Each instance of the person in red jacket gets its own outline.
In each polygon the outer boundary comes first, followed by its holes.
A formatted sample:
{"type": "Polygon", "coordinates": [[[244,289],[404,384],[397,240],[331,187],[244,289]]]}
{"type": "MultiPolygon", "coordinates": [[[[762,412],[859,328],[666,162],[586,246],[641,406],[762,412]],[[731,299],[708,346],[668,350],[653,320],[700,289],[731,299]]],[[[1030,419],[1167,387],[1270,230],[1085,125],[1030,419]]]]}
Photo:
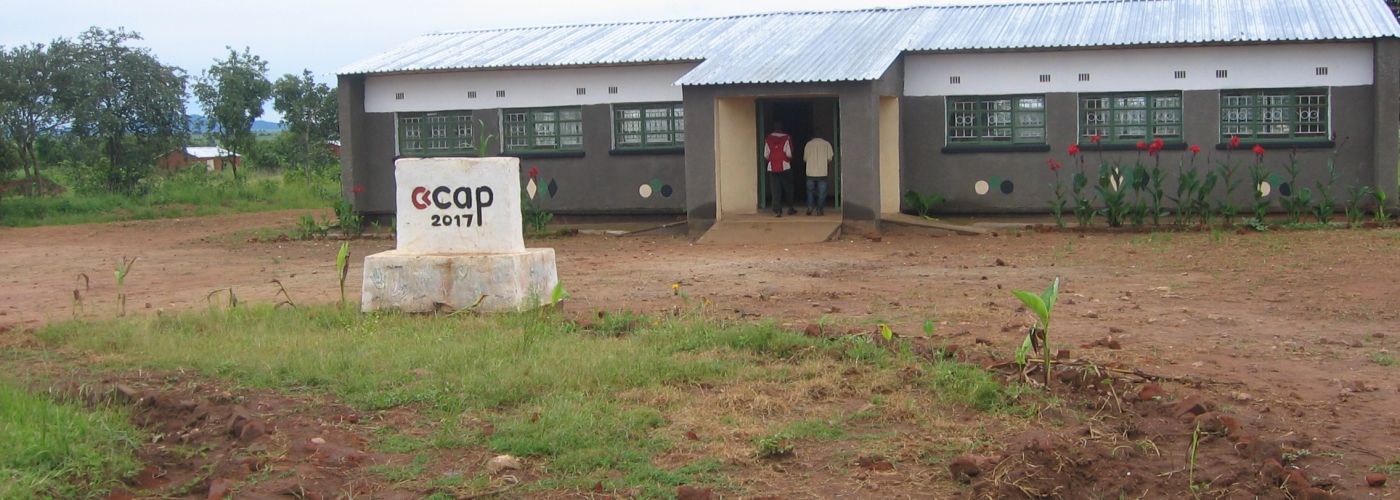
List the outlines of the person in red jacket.
{"type": "Polygon", "coordinates": [[[772,132],[765,137],[764,156],[770,194],[770,205],[776,217],[782,217],[782,207],[786,206],[788,215],[797,214],[794,206],[791,164],[792,154],[792,137],[785,132],[782,122],[775,122],[772,132]]]}

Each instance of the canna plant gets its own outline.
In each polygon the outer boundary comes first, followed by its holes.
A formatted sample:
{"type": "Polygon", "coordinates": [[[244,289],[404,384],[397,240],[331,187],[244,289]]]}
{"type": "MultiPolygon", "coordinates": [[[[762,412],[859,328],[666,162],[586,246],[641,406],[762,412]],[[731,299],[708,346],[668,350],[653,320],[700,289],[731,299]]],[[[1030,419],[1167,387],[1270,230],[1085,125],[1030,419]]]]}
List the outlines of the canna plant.
{"type": "Polygon", "coordinates": [[[1190,155],[1190,170],[1185,169],[1186,159],[1185,154],[1178,163],[1176,196],[1170,198],[1176,209],[1174,221],[1175,225],[1185,225],[1194,219],[1194,207],[1193,200],[1196,192],[1200,186],[1200,180],[1199,175],[1194,166],[1195,160],[1201,149],[1198,145],[1191,145],[1189,149],[1190,155]]]}
{"type": "Polygon", "coordinates": [[[1349,227],[1358,227],[1365,215],[1364,209],[1361,206],[1365,199],[1372,195],[1372,189],[1370,186],[1360,185],[1349,188],[1349,198],[1345,205],[1345,212],[1349,227]]]}
{"type": "Polygon", "coordinates": [[[1037,323],[1028,333],[1026,338],[1016,352],[1016,361],[1023,367],[1027,366],[1029,353],[1039,348],[1043,363],[1044,373],[1044,381],[1046,389],[1050,389],[1052,357],[1048,339],[1052,312],[1058,296],[1060,285],[1060,278],[1056,277],[1045,291],[1038,295],[1031,292],[1017,290],[1012,292],[1028,309],[1034,313],[1037,323]]]}
{"type": "Polygon", "coordinates": [[[1264,190],[1270,174],[1264,163],[1264,149],[1256,144],[1254,151],[1257,159],[1249,170],[1251,180],[1253,200],[1252,209],[1254,218],[1253,223],[1256,227],[1263,227],[1271,203],[1264,190]]]}
{"type": "Polygon", "coordinates": [[[1387,193],[1382,189],[1374,189],[1371,193],[1376,203],[1374,211],[1375,219],[1377,223],[1383,225],[1387,223],[1389,219],[1386,209],[1387,193]]]}
{"type": "Polygon", "coordinates": [[[1289,155],[1290,159],[1285,168],[1288,178],[1287,184],[1293,191],[1289,193],[1280,193],[1279,201],[1287,215],[1287,223],[1296,224],[1300,222],[1302,214],[1309,211],[1311,202],[1311,196],[1304,197],[1300,196],[1303,189],[1299,189],[1298,178],[1300,165],[1297,159],[1297,152],[1295,148],[1289,155]]]}
{"type": "MultiPolygon", "coordinates": [[[[1333,151],[1327,158],[1327,182],[1316,181],[1317,194],[1323,198],[1317,201],[1317,206],[1312,207],[1313,215],[1317,217],[1317,223],[1322,224],[1330,223],[1332,211],[1336,210],[1337,200],[1332,198],[1333,187],[1337,182],[1337,151],[1333,151]]],[[[1308,207],[1308,203],[1303,202],[1303,211],[1308,207]]],[[[1343,139],[1340,144],[1347,145],[1347,140],[1343,139]]]]}
{"type": "Polygon", "coordinates": [[[118,316],[125,316],[126,295],[124,289],[124,282],[134,264],[138,258],[134,257],[128,260],[123,256],[121,260],[116,266],[115,271],[115,277],[117,293],[118,309],[118,316]]]}
{"type": "MultiPolygon", "coordinates": [[[[1074,202],[1073,211],[1080,229],[1089,227],[1096,212],[1091,197],[1085,191],[1089,182],[1085,170],[1083,156],[1075,155],[1078,171],[1072,175],[1071,186],[1074,202]]],[[[1096,134],[1090,137],[1091,144],[1098,145],[1101,137],[1096,134]]],[[[1100,149],[1100,162],[1102,165],[1102,153],[1100,149]]]]}
{"type": "Polygon", "coordinates": [[[1214,214],[1210,201],[1210,197],[1216,185],[1219,181],[1219,174],[1215,171],[1208,171],[1204,176],[1194,194],[1193,205],[1193,210],[1199,219],[1200,224],[1204,226],[1210,226],[1214,214]]]}
{"type": "Polygon", "coordinates": [[[1139,227],[1144,226],[1150,205],[1148,199],[1147,189],[1149,185],[1147,171],[1142,162],[1137,162],[1130,170],[1125,179],[1132,188],[1133,196],[1133,202],[1128,212],[1134,226],[1139,227]]]}

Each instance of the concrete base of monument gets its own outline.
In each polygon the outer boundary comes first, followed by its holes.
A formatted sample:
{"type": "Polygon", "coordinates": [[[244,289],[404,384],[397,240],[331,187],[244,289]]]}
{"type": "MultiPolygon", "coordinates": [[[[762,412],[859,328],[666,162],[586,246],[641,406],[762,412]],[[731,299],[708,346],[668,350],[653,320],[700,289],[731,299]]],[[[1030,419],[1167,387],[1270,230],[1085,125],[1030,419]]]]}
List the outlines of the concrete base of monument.
{"type": "Polygon", "coordinates": [[[542,248],[513,253],[455,254],[424,254],[393,250],[368,256],[365,260],[362,299],[362,311],[395,310],[414,313],[431,312],[448,312],[470,308],[483,312],[524,311],[549,304],[558,280],[554,249],[542,248]]]}

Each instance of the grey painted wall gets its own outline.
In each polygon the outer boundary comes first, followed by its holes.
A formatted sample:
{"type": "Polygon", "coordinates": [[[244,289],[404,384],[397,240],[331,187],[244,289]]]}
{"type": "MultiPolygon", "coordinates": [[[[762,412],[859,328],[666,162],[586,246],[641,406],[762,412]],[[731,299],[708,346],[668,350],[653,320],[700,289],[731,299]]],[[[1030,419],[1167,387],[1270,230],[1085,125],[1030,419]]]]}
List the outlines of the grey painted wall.
{"type": "MultiPolygon", "coordinates": [[[[538,207],[560,214],[632,214],[681,213],[685,206],[684,158],[682,154],[615,155],[610,152],[612,145],[611,105],[583,106],[584,130],[584,151],[582,157],[544,158],[521,155],[522,187],[528,182],[527,174],[531,167],[538,168],[536,203],[538,207]],[[642,197],[640,187],[644,184],[655,185],[650,197],[642,197]],[[552,196],[548,189],[552,181],[557,188],[552,196]]],[[[342,177],[346,194],[350,196],[358,212],[370,215],[392,215],[395,210],[393,162],[397,158],[394,115],[390,113],[364,113],[363,108],[363,78],[341,77],[341,116],[350,117],[342,121],[342,142],[348,146],[342,151],[342,177]],[[357,195],[351,192],[354,186],[363,186],[365,190],[357,195]]],[[[482,120],[486,128],[474,131],[479,138],[489,134],[499,138],[500,111],[495,109],[473,110],[473,120],[482,120]]],[[[492,140],[490,154],[501,154],[500,140],[492,140]]]]}
{"type": "MultiPolygon", "coordinates": [[[[1078,107],[1076,93],[1046,94],[1047,141],[1051,148],[1050,152],[944,153],[946,129],[945,97],[905,97],[903,103],[903,189],[943,195],[948,201],[936,210],[949,213],[1048,213],[1054,178],[1046,163],[1051,157],[1065,164],[1060,173],[1068,191],[1071,174],[1078,168],[1075,160],[1067,155],[1066,148],[1077,140],[1078,107]],[[978,196],[973,187],[979,180],[991,183],[989,193],[978,196]],[[1008,183],[1012,193],[1003,193],[1001,183],[1008,183]]],[[[1346,189],[1356,183],[1372,185],[1375,178],[1374,104],[1372,86],[1332,88],[1332,128],[1342,146],[1336,150],[1336,167],[1340,175],[1332,194],[1340,201],[1346,198],[1346,189]]],[[[1226,157],[1227,151],[1219,151],[1219,100],[1217,91],[1189,91],[1184,93],[1185,143],[1201,145],[1202,151],[1194,167],[1203,171],[1226,157]]],[[[1303,168],[1298,184],[1316,191],[1315,183],[1326,178],[1327,162],[1334,149],[1299,149],[1296,156],[1303,168]]],[[[1134,163],[1139,156],[1136,151],[1096,152],[1084,151],[1081,155],[1086,173],[1095,180],[1099,161],[1134,163]]],[[[1162,153],[1161,168],[1167,173],[1164,188],[1169,193],[1175,193],[1177,167],[1182,158],[1190,158],[1187,152],[1170,150],[1162,153]]],[[[1252,154],[1247,150],[1232,153],[1234,159],[1246,161],[1236,178],[1242,179],[1234,200],[1241,205],[1251,200],[1247,164],[1253,161],[1252,154]]],[[[1289,150],[1269,150],[1264,161],[1273,173],[1283,177],[1289,150]]]]}
{"type": "Polygon", "coordinates": [[[1374,79],[1377,83],[1373,88],[1374,118],[1374,161],[1375,168],[1374,186],[1385,190],[1392,205],[1400,205],[1400,195],[1397,191],[1398,174],[1400,159],[1400,136],[1397,132],[1400,128],[1400,39],[1377,39],[1375,51],[1374,79]]]}

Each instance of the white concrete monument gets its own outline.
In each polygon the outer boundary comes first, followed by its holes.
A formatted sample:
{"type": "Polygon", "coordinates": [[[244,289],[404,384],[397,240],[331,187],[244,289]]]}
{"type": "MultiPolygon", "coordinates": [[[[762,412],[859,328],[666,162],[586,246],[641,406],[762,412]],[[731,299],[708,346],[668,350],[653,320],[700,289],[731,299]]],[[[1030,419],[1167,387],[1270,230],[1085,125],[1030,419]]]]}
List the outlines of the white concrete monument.
{"type": "Polygon", "coordinates": [[[438,158],[430,159],[402,159],[395,161],[397,249],[365,257],[361,310],[399,310],[407,312],[426,312],[472,308],[483,312],[523,310],[548,304],[558,281],[554,252],[551,248],[525,249],[523,235],[518,158],[438,158]]]}

